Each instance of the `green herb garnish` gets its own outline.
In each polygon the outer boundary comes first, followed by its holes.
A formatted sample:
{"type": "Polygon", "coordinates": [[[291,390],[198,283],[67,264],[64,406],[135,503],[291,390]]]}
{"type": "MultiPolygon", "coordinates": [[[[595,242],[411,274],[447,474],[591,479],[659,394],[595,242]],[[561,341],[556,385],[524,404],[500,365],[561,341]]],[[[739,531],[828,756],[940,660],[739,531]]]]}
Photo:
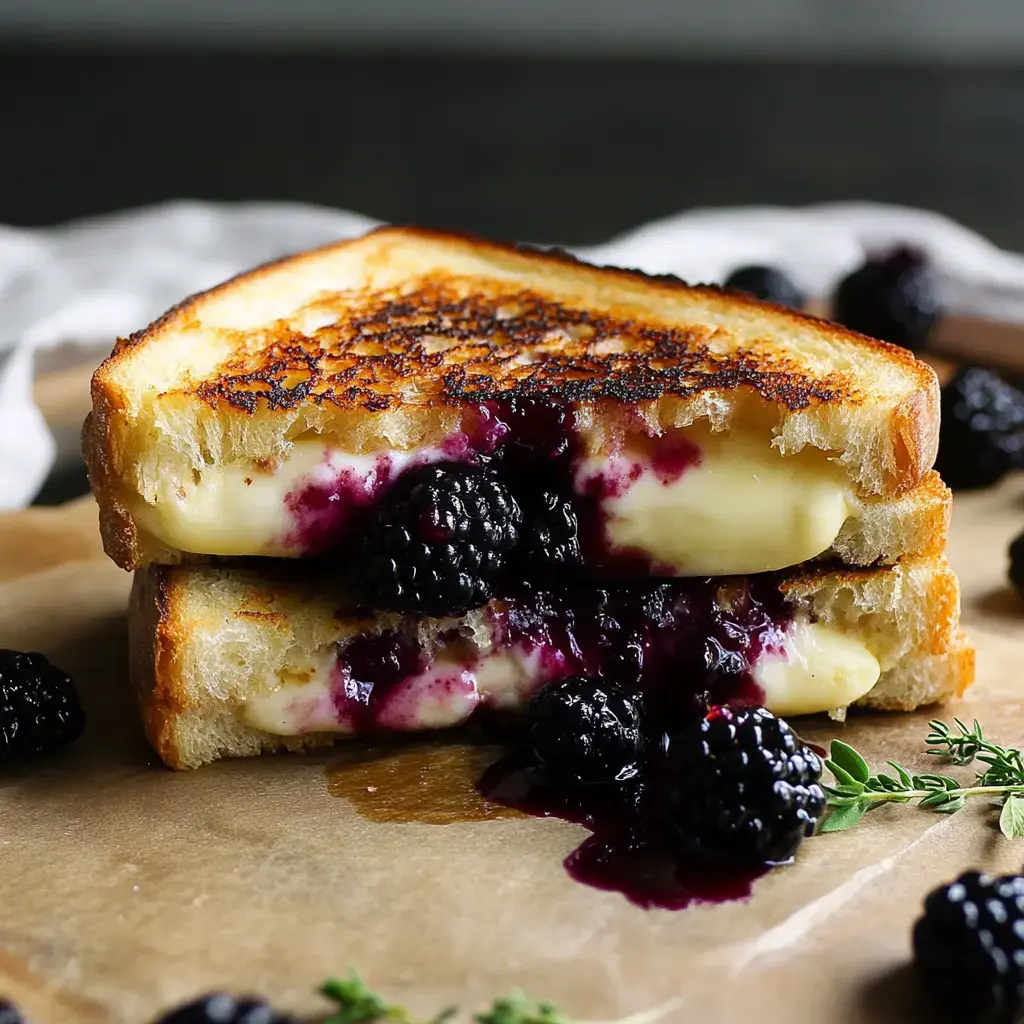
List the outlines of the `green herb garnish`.
{"type": "Polygon", "coordinates": [[[941,721],[933,720],[929,724],[931,730],[926,739],[927,752],[959,767],[978,762],[987,766],[976,773],[973,786],[949,776],[935,773],[913,774],[894,761],[887,761],[895,776],[883,773],[873,774],[862,756],[850,745],[833,739],[826,766],[835,778],[835,786],[824,786],[831,811],[821,825],[821,832],[842,831],[855,825],[866,812],[885,803],[906,803],[918,799],[919,806],[943,813],[952,813],[962,808],[967,797],[990,796],[1001,798],[1003,807],[1000,817],[1000,829],[1007,838],[1024,837],[1024,757],[1019,749],[1001,746],[986,739],[977,719],[969,729],[960,719],[954,719],[956,731],[941,721]]]}
{"type": "MultiPolygon", "coordinates": [[[[347,979],[330,979],[323,984],[319,991],[336,1005],[334,1010],[322,1024],[371,1024],[375,1022],[394,1022],[398,1024],[440,1024],[456,1015],[457,1009],[451,1006],[423,1023],[412,1017],[403,1007],[391,1004],[378,993],[367,986],[353,969],[347,979]]],[[[488,1010],[474,1015],[473,1020],[477,1024],[584,1024],[565,1017],[553,1004],[529,1000],[522,994],[517,992],[507,997],[496,999],[488,1010]]],[[[674,1000],[657,1008],[604,1024],[652,1024],[678,1006],[680,1000],[674,1000]]]]}

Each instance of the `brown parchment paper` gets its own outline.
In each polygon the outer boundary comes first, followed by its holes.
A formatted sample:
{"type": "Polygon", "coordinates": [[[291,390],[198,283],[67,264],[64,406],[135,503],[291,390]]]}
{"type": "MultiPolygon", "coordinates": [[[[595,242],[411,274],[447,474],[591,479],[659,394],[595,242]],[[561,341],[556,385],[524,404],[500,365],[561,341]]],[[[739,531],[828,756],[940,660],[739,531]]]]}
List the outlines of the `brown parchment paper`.
{"type": "MultiPolygon", "coordinates": [[[[298,1013],[325,1009],[313,989],[327,975],[354,965],[376,986],[424,1014],[454,1002],[468,1009],[516,987],[557,1002],[575,1017],[610,1018],[680,996],[679,1021],[850,1022],[917,1020],[921,1015],[907,971],[909,929],[927,889],[970,865],[1012,870],[1024,862],[1024,846],[1001,839],[984,802],[949,817],[907,808],[881,808],[854,831],[807,841],[795,865],[758,881],[750,901],[673,912],[639,910],[619,895],[573,884],[560,863],[585,833],[562,821],[512,818],[444,823],[378,820],[391,794],[387,773],[367,776],[367,800],[332,796],[341,752],[223,763],[181,775],[160,768],[142,738],[126,677],[125,601],[130,580],[100,554],[94,508],[88,499],[56,510],[34,510],[0,517],[0,646],[42,649],[78,678],[89,717],[88,734],[62,757],[0,774],[0,991],[19,1000],[39,1024],[146,1021],[163,1006],[213,987],[255,991],[298,1013]]],[[[979,651],[979,680],[970,697],[945,713],[978,716],[998,740],[1024,743],[1024,606],[1004,584],[1006,543],[1024,523],[1024,479],[1018,477],[989,492],[957,498],[949,553],[964,586],[964,619],[979,651]]],[[[858,745],[876,765],[890,755],[918,765],[928,712],[906,716],[854,716],[846,727],[816,720],[802,731],[820,744],[839,733],[858,745]]],[[[422,771],[423,804],[456,779],[427,766],[422,771]]]]}

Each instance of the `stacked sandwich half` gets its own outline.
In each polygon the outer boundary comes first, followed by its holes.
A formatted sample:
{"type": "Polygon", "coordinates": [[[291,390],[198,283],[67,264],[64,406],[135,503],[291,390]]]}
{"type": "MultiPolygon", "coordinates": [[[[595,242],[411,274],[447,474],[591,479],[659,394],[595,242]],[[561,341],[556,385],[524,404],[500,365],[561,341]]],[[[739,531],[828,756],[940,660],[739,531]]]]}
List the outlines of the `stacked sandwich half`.
{"type": "Polygon", "coordinates": [[[96,373],[84,445],[107,553],[135,576],[131,612],[131,661],[148,737],[167,765],[185,769],[224,757],[322,745],[344,735],[450,727],[481,711],[516,711],[545,684],[571,675],[646,695],[666,722],[692,714],[701,701],[754,701],[784,715],[844,711],[850,704],[906,710],[960,693],[973,678],[973,653],[959,631],[959,589],[944,556],[951,496],[932,469],[938,434],[938,387],[933,371],[903,350],[747,297],[453,235],[389,228],[250,272],[181,304],[119,345],[96,373]]]}

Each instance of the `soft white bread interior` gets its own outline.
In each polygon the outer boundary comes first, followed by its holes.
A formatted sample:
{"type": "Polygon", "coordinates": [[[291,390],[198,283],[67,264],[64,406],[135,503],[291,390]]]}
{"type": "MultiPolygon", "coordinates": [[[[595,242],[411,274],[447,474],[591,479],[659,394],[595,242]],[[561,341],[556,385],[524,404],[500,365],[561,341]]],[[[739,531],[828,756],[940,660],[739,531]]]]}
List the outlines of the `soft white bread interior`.
{"type": "MultiPolygon", "coordinates": [[[[323,733],[286,737],[247,727],[238,714],[247,701],[288,681],[308,679],[312,666],[350,637],[395,627],[401,618],[391,614],[362,619],[338,613],[345,599],[320,581],[235,566],[153,567],[136,572],[130,611],[131,674],[140,700],[147,736],[165,763],[174,768],[193,768],[217,759],[283,749],[298,750],[335,743],[337,734],[323,733]]],[[[862,639],[882,668],[877,684],[860,703],[870,707],[907,710],[960,694],[973,681],[974,651],[959,631],[959,589],[943,557],[908,560],[894,567],[871,570],[825,569],[791,574],[781,586],[798,613],[862,639]]],[[[486,653],[492,637],[485,610],[454,620],[424,620],[418,627],[423,643],[434,647],[441,633],[456,627],[464,640],[486,653]]]]}
{"type": "Polygon", "coordinates": [[[938,384],[933,370],[903,349],[865,338],[834,324],[735,294],[627,271],[592,267],[565,256],[428,231],[388,228],[254,270],[180,304],[144,330],[120,342],[92,379],[93,410],[84,429],[83,445],[108,551],[126,568],[145,563],[146,544],[130,511],[135,497],[152,493],[162,476],[200,474],[210,466],[274,464],[295,440],[316,438],[347,452],[406,451],[439,441],[458,429],[465,407],[496,397],[533,397],[570,404],[592,450],[610,450],[639,425],[650,434],[705,421],[716,430],[755,431],[787,456],[808,447],[830,452],[858,494],[890,496],[911,491],[934,464],[938,433],[938,384]]]}

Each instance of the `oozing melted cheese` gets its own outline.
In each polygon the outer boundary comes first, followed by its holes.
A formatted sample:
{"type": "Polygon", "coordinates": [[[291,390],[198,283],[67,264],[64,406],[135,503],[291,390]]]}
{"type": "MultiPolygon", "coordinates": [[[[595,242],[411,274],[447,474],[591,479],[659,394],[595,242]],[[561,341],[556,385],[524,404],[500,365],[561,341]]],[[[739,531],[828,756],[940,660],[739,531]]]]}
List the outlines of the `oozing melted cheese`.
{"type": "MultiPolygon", "coordinates": [[[[585,459],[575,469],[574,485],[579,493],[593,493],[593,480],[616,480],[597,497],[607,546],[643,555],[660,575],[726,575],[775,570],[798,564],[829,550],[847,518],[858,513],[842,472],[817,450],[784,457],[765,440],[733,433],[687,432],[698,439],[699,461],[668,478],[643,457],[626,453],[610,459],[585,459]]],[[[392,477],[411,463],[435,462],[448,457],[443,448],[368,456],[346,454],[314,441],[298,442],[273,471],[237,464],[209,468],[183,478],[171,474],[160,480],[147,501],[138,496],[132,511],[142,527],[171,549],[214,555],[300,556],[304,553],[302,531],[296,526],[293,496],[314,487],[330,488],[342,476],[347,482],[329,501],[352,501],[353,490],[371,495],[383,474],[392,477]]]]}
{"type": "Polygon", "coordinates": [[[611,463],[590,459],[579,468],[577,480],[600,477],[622,480],[602,502],[606,539],[612,548],[642,552],[663,576],[744,574],[776,570],[799,564],[829,550],[847,519],[856,509],[841,471],[816,450],[785,457],[761,441],[740,435],[708,434],[700,440],[700,461],[668,480],[624,455],[611,463]]]}
{"type": "MultiPolygon", "coordinates": [[[[409,677],[388,693],[385,711],[377,727],[398,731],[417,731],[455,726],[465,722],[477,707],[484,706],[513,710],[525,706],[531,694],[547,681],[545,660],[536,653],[515,648],[492,651],[473,665],[449,659],[443,650],[425,671],[409,677]]],[[[811,714],[845,707],[866,694],[880,678],[880,664],[861,639],[822,625],[798,620],[785,632],[778,649],[764,653],[753,669],[754,678],[763,691],[765,707],[781,715],[811,714]]],[[[333,698],[338,685],[336,656],[333,647],[311,666],[303,666],[304,683],[283,683],[277,678],[267,680],[260,693],[242,703],[238,714],[245,725],[283,736],[322,731],[348,733],[354,731],[351,722],[340,714],[333,698]]]]}

